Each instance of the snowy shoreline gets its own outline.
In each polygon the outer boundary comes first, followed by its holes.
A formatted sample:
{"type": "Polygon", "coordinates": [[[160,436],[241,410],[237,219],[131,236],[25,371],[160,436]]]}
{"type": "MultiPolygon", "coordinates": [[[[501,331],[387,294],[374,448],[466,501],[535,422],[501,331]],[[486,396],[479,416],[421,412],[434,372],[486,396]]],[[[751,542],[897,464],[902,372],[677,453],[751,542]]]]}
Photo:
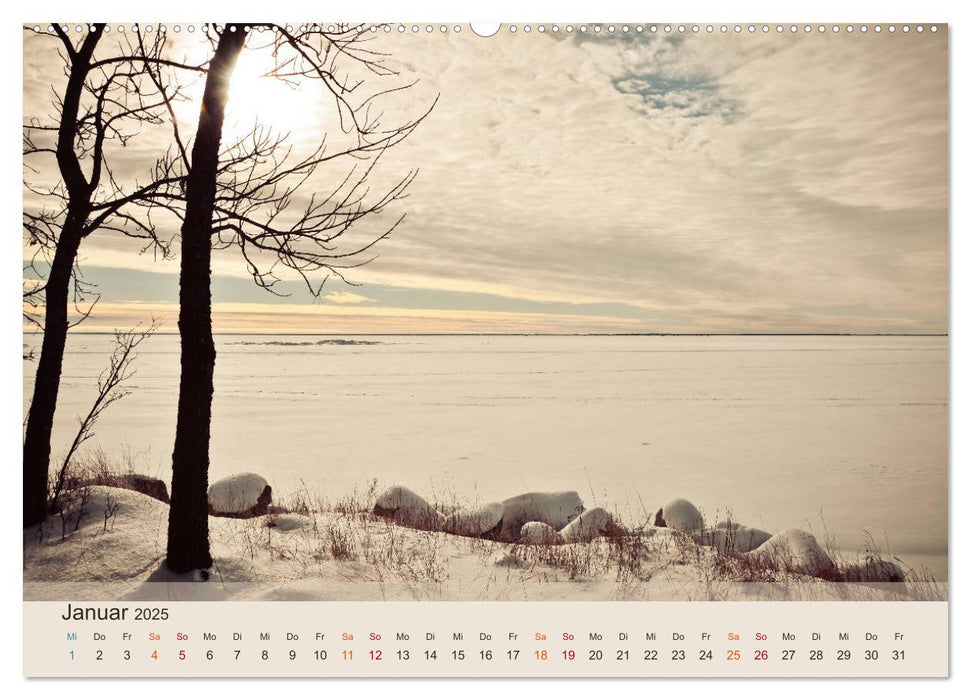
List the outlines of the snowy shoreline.
{"type": "MultiPolygon", "coordinates": [[[[248,518],[210,517],[210,538],[215,563],[205,583],[198,572],[175,576],[163,565],[168,505],[131,489],[90,485],[61,516],[53,516],[41,527],[24,530],[24,599],[110,600],[115,599],[190,600],[255,599],[274,600],[879,600],[946,599],[947,585],[920,579],[912,570],[901,582],[891,567],[886,581],[868,583],[821,578],[808,573],[805,556],[819,545],[787,532],[787,559],[783,565],[760,556],[726,551],[716,540],[706,542],[705,528],[689,533],[670,527],[617,527],[608,532],[588,532],[571,543],[505,541],[401,524],[393,513],[374,514],[375,503],[346,500],[328,508],[267,514],[248,518]]],[[[778,550],[778,536],[759,545],[778,550]]],[[[668,504],[669,518],[679,516],[668,504]]]]}

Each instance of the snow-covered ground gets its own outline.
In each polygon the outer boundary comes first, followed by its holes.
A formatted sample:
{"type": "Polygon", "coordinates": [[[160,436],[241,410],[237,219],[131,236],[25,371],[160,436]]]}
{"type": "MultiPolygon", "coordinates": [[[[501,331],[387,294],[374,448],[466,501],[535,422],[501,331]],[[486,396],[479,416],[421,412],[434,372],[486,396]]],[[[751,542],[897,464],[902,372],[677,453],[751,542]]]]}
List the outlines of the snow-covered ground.
{"type": "MultiPolygon", "coordinates": [[[[670,499],[687,494],[711,523],[732,512],[742,523],[772,533],[799,527],[854,553],[865,543],[867,533],[913,566],[927,565],[942,580],[947,575],[947,338],[861,337],[370,337],[379,344],[336,344],[315,336],[219,336],[212,441],[212,481],[237,472],[255,472],[271,482],[275,499],[306,488],[336,499],[377,479],[380,488],[399,482],[429,496],[481,504],[529,491],[579,491],[587,507],[600,506],[630,521],[640,521],[670,499]]],[[[168,480],[175,419],[178,370],[177,337],[157,335],[140,348],[132,394],[102,417],[93,446],[115,454],[129,447],[139,469],[168,480]]],[[[55,454],[69,444],[74,416],[86,411],[110,347],[109,337],[71,334],[55,432],[55,454]]],[[[35,367],[25,361],[25,404],[35,367]]]]}
{"type": "Polygon", "coordinates": [[[168,506],[141,493],[98,485],[76,493],[63,517],[53,516],[43,527],[24,530],[24,595],[26,599],[285,600],[690,600],[784,599],[788,600],[945,598],[947,587],[918,582],[873,584],[834,583],[798,573],[767,572],[718,557],[714,548],[695,544],[690,537],[673,529],[648,527],[636,536],[598,538],[589,543],[533,546],[413,529],[367,512],[342,510],[264,516],[247,519],[210,517],[212,550],[215,562],[206,581],[198,571],[176,577],[163,566],[168,506]]]}

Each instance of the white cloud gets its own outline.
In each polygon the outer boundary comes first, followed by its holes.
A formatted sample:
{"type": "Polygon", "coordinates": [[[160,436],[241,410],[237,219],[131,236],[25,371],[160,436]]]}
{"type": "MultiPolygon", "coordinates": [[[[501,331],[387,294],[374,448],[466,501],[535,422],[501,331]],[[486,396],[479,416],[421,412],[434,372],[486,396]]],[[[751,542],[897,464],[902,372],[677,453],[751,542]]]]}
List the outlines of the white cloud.
{"type": "Polygon", "coordinates": [[[376,300],[361,294],[343,291],[337,291],[324,295],[323,298],[333,303],[340,304],[357,304],[369,302],[375,302],[376,300]]]}

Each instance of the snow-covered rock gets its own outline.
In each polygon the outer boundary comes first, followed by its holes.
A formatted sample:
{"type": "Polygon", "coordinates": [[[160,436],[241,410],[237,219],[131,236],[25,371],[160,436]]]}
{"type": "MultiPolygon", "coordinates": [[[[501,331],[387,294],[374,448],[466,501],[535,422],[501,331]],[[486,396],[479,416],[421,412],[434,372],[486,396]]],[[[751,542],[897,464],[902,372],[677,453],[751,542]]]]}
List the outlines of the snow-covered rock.
{"type": "Polygon", "coordinates": [[[560,534],[545,522],[532,521],[524,524],[520,531],[519,541],[523,544],[536,545],[549,545],[562,544],[562,540],[560,534]]]}
{"type": "Polygon", "coordinates": [[[131,489],[157,499],[165,503],[169,503],[169,496],[166,483],[160,479],[146,475],[145,474],[125,474],[118,477],[118,486],[131,489]]]}
{"type": "Polygon", "coordinates": [[[756,549],[773,537],[769,532],[756,528],[752,528],[745,526],[740,526],[734,532],[736,550],[743,553],[751,551],[756,549]]]}
{"type": "Polygon", "coordinates": [[[502,503],[495,502],[485,504],[477,508],[468,510],[460,509],[452,512],[445,516],[446,524],[446,529],[449,533],[470,536],[479,536],[494,529],[500,522],[503,515],[504,507],[502,503]]]}
{"type": "Polygon", "coordinates": [[[701,513],[693,504],[684,499],[679,498],[668,502],[662,509],[662,517],[667,527],[686,532],[692,532],[703,529],[704,523],[701,513]]]}
{"type": "Polygon", "coordinates": [[[240,473],[229,476],[214,483],[208,489],[209,514],[224,517],[249,518],[266,514],[272,498],[272,489],[264,478],[254,473],[240,473]]]}
{"type": "Polygon", "coordinates": [[[514,541],[518,539],[522,526],[528,522],[535,521],[546,523],[556,530],[560,530],[568,524],[584,510],[582,501],[578,493],[574,491],[562,492],[536,492],[517,495],[502,502],[503,509],[500,538],[506,541],[514,541]]]}
{"type": "Polygon", "coordinates": [[[400,524],[417,529],[437,531],[442,531],[446,529],[446,519],[437,509],[416,493],[403,486],[392,486],[378,496],[373,511],[377,515],[391,519],[400,524]]]}
{"type": "Polygon", "coordinates": [[[866,561],[841,567],[841,572],[846,581],[861,582],[888,582],[899,583],[905,581],[905,574],[902,568],[895,563],[876,558],[868,558],[866,561]]]}
{"type": "Polygon", "coordinates": [[[310,517],[293,513],[281,513],[270,516],[267,520],[267,526],[272,527],[280,531],[291,531],[309,527],[313,522],[310,517]]]}
{"type": "Polygon", "coordinates": [[[746,553],[755,549],[771,538],[771,534],[762,530],[734,524],[732,529],[721,527],[703,531],[696,536],[696,541],[700,544],[713,547],[722,553],[746,553]]]}
{"type": "Polygon", "coordinates": [[[811,575],[817,575],[834,566],[831,559],[812,534],[798,529],[789,528],[773,536],[756,549],[748,553],[748,556],[781,568],[811,575]]]}
{"type": "Polygon", "coordinates": [[[142,493],[165,503],[169,503],[169,496],[166,483],[158,478],[136,473],[125,473],[121,474],[112,474],[100,475],[96,478],[82,481],[76,486],[89,486],[98,485],[129,489],[142,493]]]}
{"type": "Polygon", "coordinates": [[[714,526],[716,529],[735,530],[741,526],[740,523],[730,520],[721,520],[714,526]]]}
{"type": "Polygon", "coordinates": [[[563,541],[569,543],[588,542],[600,536],[609,534],[616,526],[612,517],[604,508],[596,507],[584,511],[561,530],[559,534],[563,541]]]}

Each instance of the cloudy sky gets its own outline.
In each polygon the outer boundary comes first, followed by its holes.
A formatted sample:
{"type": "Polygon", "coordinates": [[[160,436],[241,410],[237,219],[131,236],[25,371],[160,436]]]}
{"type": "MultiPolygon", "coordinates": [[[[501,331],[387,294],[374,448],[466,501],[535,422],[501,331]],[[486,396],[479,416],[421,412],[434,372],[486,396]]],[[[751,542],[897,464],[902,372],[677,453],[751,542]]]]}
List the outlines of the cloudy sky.
{"type": "MultiPolygon", "coordinates": [[[[379,34],[371,46],[389,53],[403,80],[421,79],[415,87],[382,102],[387,122],[415,117],[438,96],[433,112],[412,136],[386,156],[374,176],[376,190],[415,167],[420,171],[405,199],[388,216],[407,215],[400,227],[377,248],[379,258],[347,275],[356,287],[331,279],[316,302],[298,281],[283,281],[279,298],[254,286],[236,250],[220,251],[213,260],[214,319],[217,332],[369,333],[374,332],[720,332],[819,332],[942,333],[947,331],[947,33],[785,33],[676,36],[512,33],[505,29],[487,40],[465,33],[379,34]]],[[[121,235],[96,231],[84,244],[81,257],[86,279],[98,285],[102,297],[84,330],[109,330],[154,317],[175,329],[179,261],[160,261],[121,235]]],[[[234,77],[228,129],[257,117],[290,133],[297,152],[333,130],[334,110],[319,86],[306,84],[294,91],[260,75],[264,53],[252,47],[234,77]]],[[[51,114],[50,97],[62,80],[53,39],[25,35],[24,117],[51,114]]],[[[119,176],[137,178],[170,143],[166,130],[154,130],[111,154],[119,176]]],[[[306,196],[331,186],[346,173],[335,168],[308,181],[306,196]]],[[[203,56],[207,45],[183,34],[172,55],[203,56]]],[[[185,103],[179,113],[189,134],[198,103],[185,103]]],[[[376,221],[356,234],[365,237],[387,222],[376,221]]],[[[27,193],[25,207],[43,204],[27,193]]]]}

